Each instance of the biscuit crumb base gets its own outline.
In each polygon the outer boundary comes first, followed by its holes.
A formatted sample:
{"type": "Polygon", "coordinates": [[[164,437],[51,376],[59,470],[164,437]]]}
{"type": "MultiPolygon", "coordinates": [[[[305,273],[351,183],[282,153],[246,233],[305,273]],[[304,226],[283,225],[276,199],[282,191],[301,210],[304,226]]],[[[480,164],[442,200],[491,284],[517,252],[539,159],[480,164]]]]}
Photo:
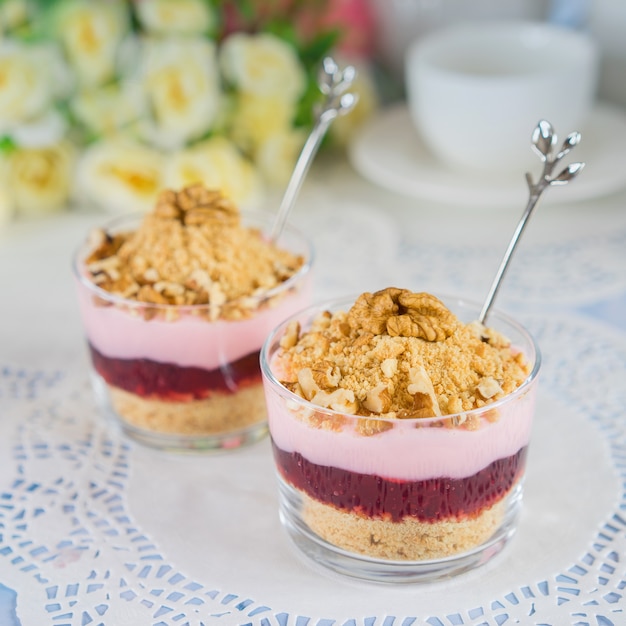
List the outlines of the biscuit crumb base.
{"type": "Polygon", "coordinates": [[[266,409],[263,392],[262,383],[244,387],[233,394],[215,393],[210,398],[185,402],[176,402],[147,399],[113,386],[107,385],[110,401],[113,409],[121,419],[134,427],[165,434],[172,434],[185,436],[225,434],[248,427],[266,420],[266,409]]]}
{"type": "Polygon", "coordinates": [[[326,541],[344,550],[374,558],[396,561],[419,561],[445,558],[474,549],[489,539],[496,531],[503,519],[505,508],[505,498],[475,517],[459,521],[445,521],[429,523],[410,518],[397,522],[369,518],[341,510],[314,500],[304,493],[300,493],[302,500],[302,517],[313,532],[326,541]]]}

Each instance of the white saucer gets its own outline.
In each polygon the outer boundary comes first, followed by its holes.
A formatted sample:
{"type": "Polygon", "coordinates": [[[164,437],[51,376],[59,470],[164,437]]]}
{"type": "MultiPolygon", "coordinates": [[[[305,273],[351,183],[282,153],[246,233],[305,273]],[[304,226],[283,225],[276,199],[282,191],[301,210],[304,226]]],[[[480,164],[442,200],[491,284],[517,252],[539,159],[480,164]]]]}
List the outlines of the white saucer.
{"type": "MultiPolygon", "coordinates": [[[[353,166],[363,177],[380,186],[410,197],[426,199],[446,204],[488,208],[504,206],[522,206],[527,199],[528,190],[523,171],[520,175],[488,175],[449,169],[429,152],[412,124],[406,105],[402,104],[383,109],[380,114],[365,125],[349,146],[349,157],[353,166]]],[[[587,165],[576,179],[567,185],[547,190],[541,202],[552,203],[575,202],[612,193],[626,186],[626,111],[603,104],[595,108],[585,128],[581,129],[582,141],[562,164],[583,160],[587,165]]],[[[541,172],[541,162],[537,157],[537,172],[530,172],[535,177],[541,172]]]]}

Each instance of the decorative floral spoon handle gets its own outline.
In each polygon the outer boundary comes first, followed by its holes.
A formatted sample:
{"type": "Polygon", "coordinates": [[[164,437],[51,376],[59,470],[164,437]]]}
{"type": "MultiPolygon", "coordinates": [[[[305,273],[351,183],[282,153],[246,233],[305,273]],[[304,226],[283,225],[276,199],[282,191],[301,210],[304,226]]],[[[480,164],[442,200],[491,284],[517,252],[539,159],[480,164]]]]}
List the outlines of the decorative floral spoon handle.
{"type": "Polygon", "coordinates": [[[301,151],[287,186],[272,229],[270,237],[271,241],[275,242],[282,231],[315,155],[323,138],[331,124],[339,115],[344,115],[353,109],[358,100],[358,95],[346,91],[352,84],[356,76],[356,69],[352,66],[341,69],[331,57],[325,57],[318,78],[318,85],[325,98],[318,110],[316,121],[301,151]]]}
{"type": "Polygon", "coordinates": [[[546,188],[553,185],[565,185],[577,175],[583,168],[585,164],[581,162],[572,163],[563,169],[557,176],[553,177],[552,172],[557,163],[573,149],[581,141],[581,135],[578,131],[570,133],[565,140],[559,151],[555,153],[555,149],[558,139],[549,121],[541,120],[533,132],[532,139],[532,148],[540,157],[544,163],[542,174],[537,182],[533,183],[530,174],[526,173],[526,179],[529,190],[529,199],[525,210],[517,226],[494,279],[480,314],[479,321],[485,323],[514,251],[524,229],[539,199],[546,188]]]}

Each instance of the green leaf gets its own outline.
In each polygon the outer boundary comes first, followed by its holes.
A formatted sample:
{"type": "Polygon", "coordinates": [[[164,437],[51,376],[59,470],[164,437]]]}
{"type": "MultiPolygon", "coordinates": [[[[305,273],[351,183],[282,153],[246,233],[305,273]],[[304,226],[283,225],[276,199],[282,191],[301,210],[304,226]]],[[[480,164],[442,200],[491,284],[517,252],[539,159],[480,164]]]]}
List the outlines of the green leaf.
{"type": "Polygon", "coordinates": [[[16,149],[16,144],[10,136],[2,136],[0,139],[0,153],[9,153],[16,149]]]}
{"type": "Polygon", "coordinates": [[[54,0],[51,3],[50,0],[30,0],[30,4],[35,12],[42,12],[47,9],[49,9],[51,4],[54,4],[54,0]]]}
{"type": "Polygon", "coordinates": [[[317,84],[316,76],[318,72],[310,72],[308,78],[305,91],[300,100],[297,107],[294,119],[294,126],[310,128],[312,126],[314,118],[314,109],[316,104],[321,101],[322,95],[317,84]]]}
{"type": "Polygon", "coordinates": [[[293,46],[294,48],[299,49],[299,42],[297,33],[293,25],[290,23],[280,19],[274,19],[267,22],[263,27],[263,31],[272,34],[293,46]]]}
{"type": "MultiPolygon", "coordinates": [[[[256,9],[254,0],[236,0],[235,4],[237,12],[247,21],[254,21],[256,17],[256,9]]],[[[230,1],[226,0],[222,3],[227,5],[230,1]]]]}
{"type": "Polygon", "coordinates": [[[326,55],[330,52],[340,39],[342,32],[338,29],[333,29],[318,34],[314,39],[300,49],[301,57],[304,63],[309,67],[319,64],[326,55]]]}

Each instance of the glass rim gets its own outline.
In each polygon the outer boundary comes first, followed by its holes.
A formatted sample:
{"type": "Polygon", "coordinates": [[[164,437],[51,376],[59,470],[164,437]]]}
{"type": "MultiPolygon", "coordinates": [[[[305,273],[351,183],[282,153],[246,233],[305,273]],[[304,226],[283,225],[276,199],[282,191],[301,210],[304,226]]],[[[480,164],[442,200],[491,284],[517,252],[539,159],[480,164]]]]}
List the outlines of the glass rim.
{"type": "MultiPolygon", "coordinates": [[[[315,412],[355,420],[374,420],[393,424],[420,425],[428,426],[457,417],[468,417],[481,414],[499,407],[525,394],[537,379],[542,363],[541,351],[533,334],[523,325],[512,317],[496,308],[492,309],[488,319],[496,318],[511,326],[524,338],[532,349],[532,355],[526,355],[530,363],[530,356],[534,358],[530,372],[521,384],[514,391],[495,401],[481,407],[444,415],[421,418],[408,418],[386,417],[375,415],[362,415],[345,413],[315,404],[286,388],[276,377],[271,369],[268,358],[272,345],[286,328],[289,323],[304,316],[310,321],[315,311],[331,310],[334,305],[354,303],[359,294],[351,296],[328,299],[312,305],[288,317],[267,336],[260,351],[260,362],[262,375],[284,398],[297,403],[315,412]]],[[[447,302],[454,300],[457,305],[475,308],[478,316],[482,305],[475,301],[463,297],[440,293],[431,293],[448,306],[447,302]]],[[[493,327],[488,322],[486,328],[493,327]]],[[[456,316],[458,314],[451,309],[456,316]]]]}
{"type": "MultiPolygon", "coordinates": [[[[183,305],[142,302],[114,294],[100,287],[79,270],[84,264],[81,257],[89,243],[87,236],[79,245],[72,255],[72,273],[79,284],[87,289],[99,298],[115,305],[121,305],[127,307],[166,311],[193,312],[205,310],[215,306],[210,303],[198,304],[187,304],[183,305]]],[[[261,302],[268,300],[286,291],[310,274],[315,256],[314,246],[310,238],[295,226],[288,223],[283,227],[283,232],[298,237],[305,245],[306,253],[302,255],[305,259],[303,264],[296,273],[283,282],[259,295],[248,295],[224,301],[220,306],[236,303],[243,298],[257,300],[261,302]]],[[[125,223],[130,223],[141,220],[146,214],[137,212],[114,217],[100,227],[107,233],[125,223]]],[[[256,219],[268,226],[272,225],[275,216],[271,212],[260,210],[240,210],[240,214],[243,219],[248,218],[256,219]]]]}

